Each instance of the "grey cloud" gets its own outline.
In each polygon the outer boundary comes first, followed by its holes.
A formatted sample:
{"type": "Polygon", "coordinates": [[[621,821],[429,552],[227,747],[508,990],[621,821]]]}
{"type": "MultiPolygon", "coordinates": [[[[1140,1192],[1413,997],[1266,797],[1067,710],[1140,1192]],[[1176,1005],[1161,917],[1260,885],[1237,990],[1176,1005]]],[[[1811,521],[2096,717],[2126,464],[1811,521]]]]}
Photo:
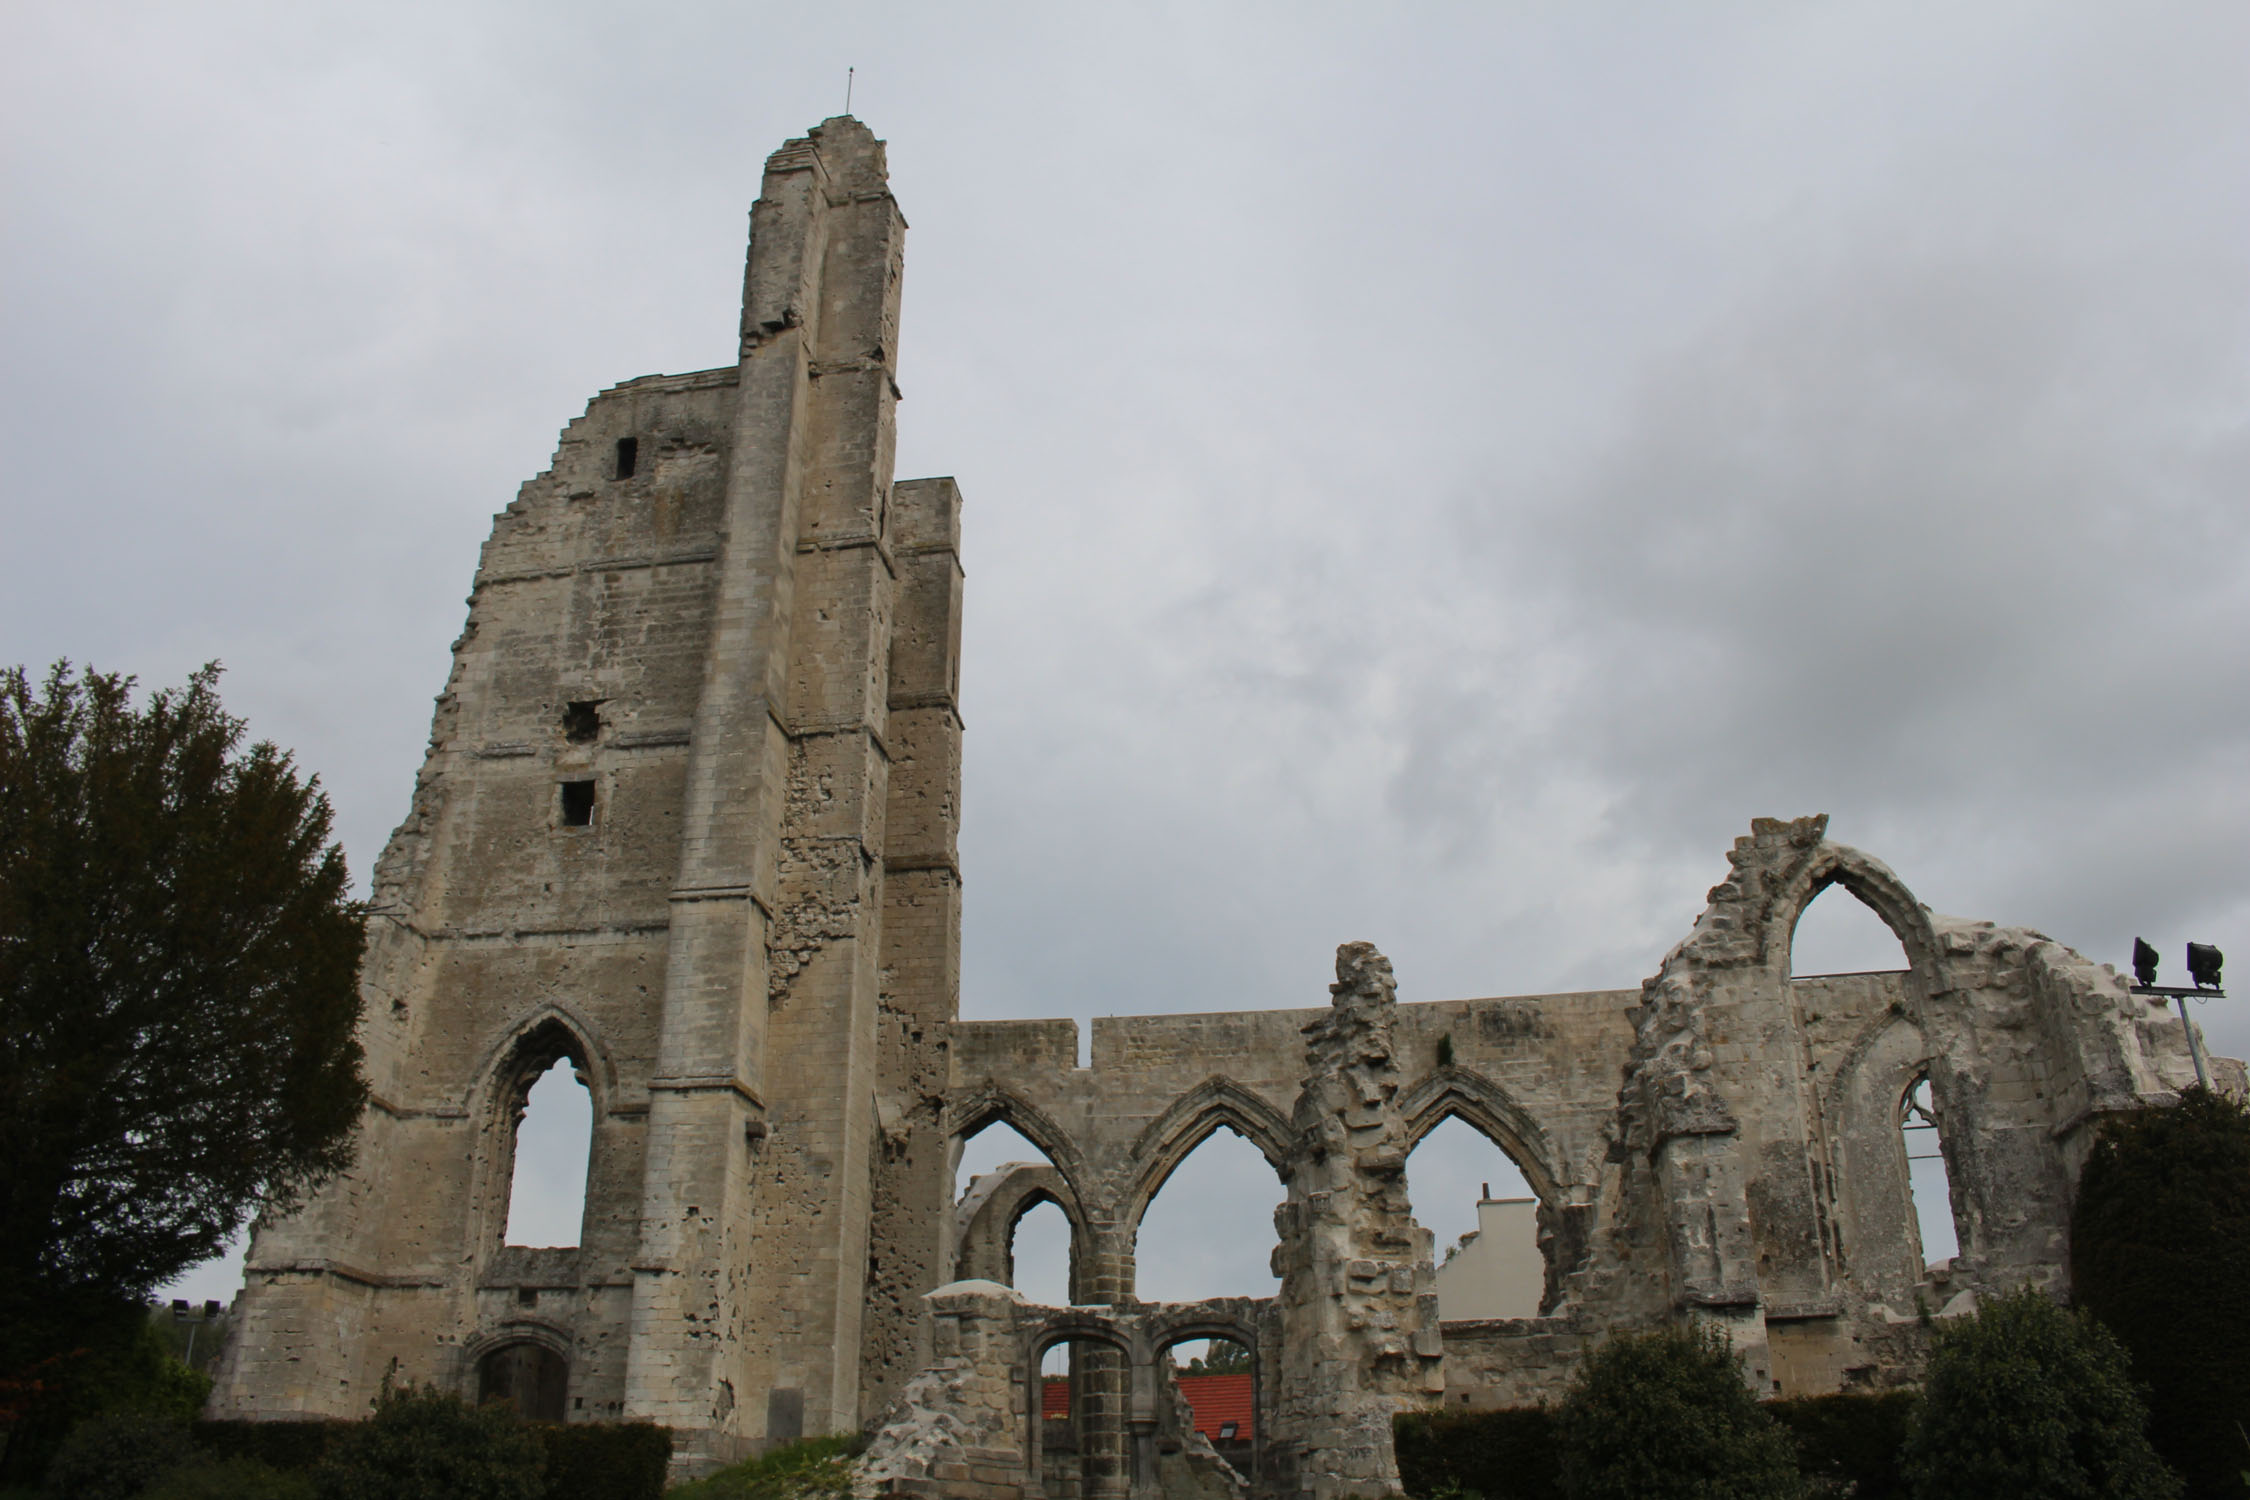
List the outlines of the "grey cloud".
{"type": "Polygon", "coordinates": [[[51,8],[24,19],[0,73],[10,215],[0,234],[0,512],[11,570],[0,617],[11,661],[71,656],[165,681],[222,656],[230,703],[325,776],[360,873],[402,811],[483,532],[595,388],[727,358],[747,207],[765,151],[836,108],[851,63],[910,222],[900,472],[959,474],[968,501],[965,1009],[984,1016],[1321,1003],[1334,944],[1368,937],[1392,954],[1407,998],[1636,983],[1686,927],[1750,816],[1822,810],[1943,909],[2038,924],[2107,958],[2131,939],[2234,941],[2250,917],[2245,760],[2245,241],[2250,107],[2235,75],[2250,29],[2239,7],[1704,7],[1670,14],[1441,6],[1404,17],[1275,6],[807,11],[400,5],[361,17],[244,1],[197,7],[51,8]]]}

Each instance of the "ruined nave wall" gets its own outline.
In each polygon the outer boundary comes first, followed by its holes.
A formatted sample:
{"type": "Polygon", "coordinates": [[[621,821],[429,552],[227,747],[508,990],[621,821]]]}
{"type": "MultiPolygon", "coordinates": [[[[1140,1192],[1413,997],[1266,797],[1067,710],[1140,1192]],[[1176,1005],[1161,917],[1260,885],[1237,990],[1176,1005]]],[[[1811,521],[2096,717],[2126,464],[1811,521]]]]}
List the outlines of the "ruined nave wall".
{"type": "MultiPolygon", "coordinates": [[[[1385,1028],[1398,1079],[1390,1110],[1406,1150],[1449,1115],[1469,1121],[1515,1159],[1538,1197],[1539,1242],[1549,1279],[1540,1317],[1447,1325],[1446,1402],[1489,1406],[1552,1396],[1590,1340],[1684,1316],[1726,1328],[1760,1389],[1802,1393],[1907,1379],[1919,1356],[1922,1310],[1965,1309],[1976,1294],[2031,1282],[2067,1291],[2069,1193],[2095,1127],[2106,1114],[2168,1100],[2193,1077],[2180,1025],[2115,974],[2038,933],[1934,916],[1878,861],[1825,839],[1825,820],[1761,821],[1736,845],[1704,915],[1640,990],[1396,1005],[1385,1028]],[[1895,972],[1791,978],[1789,949],[1803,908],[1832,883],[1867,903],[1899,936],[1910,966],[1895,972]],[[1934,1093],[1960,1255],[1933,1268],[1921,1243],[1901,1127],[1901,1100],[1924,1078],[1934,1093]]],[[[1301,1061],[1305,1033],[1326,1011],[1304,1010],[1097,1020],[1090,1067],[1077,1068],[1073,1022],[971,1022],[956,1026],[948,1121],[957,1135],[1006,1119],[1047,1153],[1053,1165],[978,1187],[957,1240],[986,1275],[1005,1262],[1005,1231],[1031,1200],[1054,1198],[1074,1223],[1077,1298],[1116,1302],[1132,1296],[1139,1215],[1174,1166],[1215,1128],[1231,1127],[1255,1143],[1289,1183],[1319,1151],[1288,1118],[1293,1101],[1316,1081],[1301,1061]]]]}

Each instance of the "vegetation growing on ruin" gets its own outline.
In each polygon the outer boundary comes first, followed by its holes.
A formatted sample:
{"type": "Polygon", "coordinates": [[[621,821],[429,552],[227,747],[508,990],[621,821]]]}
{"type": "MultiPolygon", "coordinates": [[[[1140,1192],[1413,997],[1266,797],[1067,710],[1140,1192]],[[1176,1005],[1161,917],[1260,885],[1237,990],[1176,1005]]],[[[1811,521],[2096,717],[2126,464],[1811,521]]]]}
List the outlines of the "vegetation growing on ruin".
{"type": "Polygon", "coordinates": [[[2200,1498],[2245,1495],[2244,1470],[2250,1470],[2250,1408],[2250,1110],[2205,1089],[2190,1089],[2175,1107],[2143,1110],[2107,1125],[2084,1170],[2072,1220],[2072,1265],[2075,1300],[2109,1328],[2130,1354],[2133,1374],[2149,1391],[2151,1441],[2200,1498]]]}
{"type": "Polygon", "coordinates": [[[2104,1326],[2083,1312],[2067,1311],[2029,1287],[1981,1306],[1973,1316],[1937,1328],[1921,1406],[1908,1426],[1903,1465],[1915,1500],[1985,1500],[2002,1495],[2018,1500],[2175,1500],[2183,1492],[2178,1478],[2160,1459],[2145,1437],[2146,1409],[2130,1374],[2125,1350],[2104,1326]]]}

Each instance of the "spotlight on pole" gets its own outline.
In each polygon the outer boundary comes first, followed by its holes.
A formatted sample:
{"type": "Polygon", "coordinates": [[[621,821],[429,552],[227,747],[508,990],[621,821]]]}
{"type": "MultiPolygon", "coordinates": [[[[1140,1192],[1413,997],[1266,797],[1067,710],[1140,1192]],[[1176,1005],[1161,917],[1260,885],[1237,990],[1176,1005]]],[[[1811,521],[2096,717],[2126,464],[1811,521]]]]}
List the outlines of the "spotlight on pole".
{"type": "Polygon", "coordinates": [[[2168,998],[2178,1005],[2184,1035],[2199,1085],[2209,1088],[2209,1079],[2195,1029],[2188,1016],[2185,1002],[2192,997],[2200,1003],[2210,998],[2225,998],[2225,991],[2220,987],[2223,961],[2222,951],[2209,944],[2190,943],[2186,952],[2193,988],[2157,986],[2158,954],[2145,940],[2135,937],[2132,962],[2137,983],[2130,987],[2133,993],[2143,996],[2160,1008],[2168,998]]]}

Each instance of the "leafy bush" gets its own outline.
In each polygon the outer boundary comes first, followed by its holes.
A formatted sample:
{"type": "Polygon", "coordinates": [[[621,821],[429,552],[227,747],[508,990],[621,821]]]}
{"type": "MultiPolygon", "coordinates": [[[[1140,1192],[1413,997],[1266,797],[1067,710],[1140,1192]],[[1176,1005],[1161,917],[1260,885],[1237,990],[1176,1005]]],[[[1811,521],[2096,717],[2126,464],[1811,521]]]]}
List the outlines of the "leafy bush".
{"type": "Polygon", "coordinates": [[[667,1491],[665,1500],[845,1500],[851,1493],[849,1462],[864,1448],[864,1438],[856,1434],[832,1434],[791,1444],[667,1491]]]}
{"type": "Polygon", "coordinates": [[[306,1471],[315,1468],[336,1436],[356,1430],[361,1423],[337,1420],[198,1420],[190,1430],[198,1451],[214,1459],[249,1459],[284,1471],[306,1471]]]}
{"type": "Polygon", "coordinates": [[[2084,1313],[2070,1313],[2029,1287],[1980,1307],[1976,1314],[1936,1333],[1922,1402],[1909,1423],[1903,1466],[1915,1500],[2170,1500],[2182,1494],[2179,1479],[2161,1462],[2144,1435],[2146,1415],[2140,1392],[2129,1377],[2125,1350],[2103,1326],[2084,1313]]]}
{"type": "Polygon", "coordinates": [[[132,1500],[156,1479],[189,1459],[192,1452],[186,1425],[170,1413],[130,1408],[89,1418],[71,1431],[47,1467],[46,1490],[58,1500],[132,1500]]]}
{"type": "Polygon", "coordinates": [[[2250,1465],[2250,1255],[2250,1111],[2220,1095],[2194,1088],[2173,1108],[2140,1111],[2105,1128],[2083,1172],[2072,1224],[2073,1300],[2105,1323],[2129,1351],[2134,1374],[2150,1391],[2149,1439],[2199,1497],[2244,1496],[2243,1472],[2250,1465]]]}
{"type": "Polygon", "coordinates": [[[1907,1494],[1900,1462],[1906,1429],[1919,1397],[1909,1390],[1781,1399],[1764,1402],[1764,1409],[1785,1427],[1797,1443],[1799,1471],[1815,1483],[1816,1492],[1850,1496],[1854,1500],[1899,1500],[1907,1494]]]}
{"type": "Polygon", "coordinates": [[[540,1437],[503,1404],[472,1408],[455,1396],[432,1388],[406,1386],[384,1390],[372,1419],[336,1435],[312,1475],[322,1500],[542,1500],[545,1489],[544,1454],[540,1437]]]}
{"type": "Polygon", "coordinates": [[[1560,1500],[1562,1493],[1553,1412],[1542,1407],[1465,1412],[1438,1411],[1401,1414],[1394,1422],[1394,1445],[1402,1482],[1408,1494],[1426,1500],[1442,1495],[1477,1494],[1488,1500],[1560,1500]]]}
{"type": "Polygon", "coordinates": [[[1723,1334],[1708,1328],[1680,1328],[1612,1339],[1596,1350],[1577,1372],[1557,1416],[1562,1490],[1569,1500],[1795,1500],[1805,1493],[1790,1437],[1759,1405],[1744,1380],[1740,1361],[1723,1334]]]}
{"type": "Polygon", "coordinates": [[[141,1493],[140,1500],[317,1500],[312,1478],[302,1472],[285,1471],[250,1458],[213,1459],[200,1456],[166,1474],[141,1493]]]}
{"type": "MultiPolygon", "coordinates": [[[[4,1456],[0,1456],[0,1481],[37,1482],[66,1437],[90,1419],[109,1413],[136,1411],[185,1425],[211,1390],[210,1377],[190,1369],[171,1353],[169,1342],[140,1304],[113,1303],[107,1310],[90,1313],[77,1324],[75,1346],[25,1369],[25,1378],[17,1380],[0,1421],[6,1423],[4,1456]]],[[[16,1331],[0,1329],[0,1343],[21,1348],[10,1335],[16,1331]]],[[[65,1300],[66,1309],[86,1311],[82,1301],[65,1300]]]]}
{"type": "MultiPolygon", "coordinates": [[[[672,1448],[671,1430],[651,1423],[534,1424],[533,1428],[544,1452],[545,1500],[657,1500],[662,1495],[672,1448]]],[[[248,1459],[285,1472],[315,1470],[332,1445],[361,1430],[363,1423],[340,1421],[250,1421],[211,1420],[195,1423],[193,1433],[198,1451],[214,1459],[248,1459]]]]}
{"type": "Polygon", "coordinates": [[[661,1500],[673,1445],[671,1430],[653,1423],[637,1422],[544,1425],[538,1428],[546,1450],[547,1500],[661,1500]]]}

